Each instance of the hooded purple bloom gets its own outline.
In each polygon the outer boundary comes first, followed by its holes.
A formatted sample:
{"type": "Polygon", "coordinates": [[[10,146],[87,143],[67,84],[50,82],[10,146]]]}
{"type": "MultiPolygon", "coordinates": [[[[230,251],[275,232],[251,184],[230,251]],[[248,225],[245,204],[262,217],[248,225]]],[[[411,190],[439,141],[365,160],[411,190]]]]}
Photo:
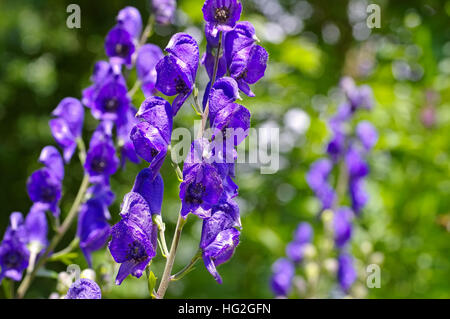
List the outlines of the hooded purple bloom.
{"type": "MultiPolygon", "coordinates": [[[[207,44],[206,51],[202,57],[201,62],[205,67],[209,77],[211,81],[213,79],[214,73],[215,61],[217,52],[211,45],[207,44]]],[[[221,55],[219,59],[218,66],[216,73],[216,79],[222,77],[226,74],[227,70],[226,60],[224,55],[221,55]]]]}
{"type": "Polygon", "coordinates": [[[372,124],[370,122],[366,121],[362,121],[357,125],[356,130],[356,134],[364,147],[366,151],[368,151],[372,149],[372,148],[376,143],[378,139],[378,135],[376,130],[372,124]]]}
{"type": "Polygon", "coordinates": [[[48,122],[53,136],[58,145],[63,148],[65,162],[69,162],[77,146],[76,140],[81,137],[84,118],[84,109],[80,101],[72,97],[68,97],[63,99],[51,114],[56,117],[48,122]]]}
{"type": "Polygon", "coordinates": [[[0,245],[0,284],[4,277],[7,277],[15,281],[20,281],[22,278],[22,273],[28,266],[30,254],[27,248],[28,237],[26,233],[26,229],[23,224],[23,217],[21,213],[16,212],[11,214],[10,219],[10,224],[0,245]]]}
{"type": "Polygon", "coordinates": [[[224,51],[228,67],[232,62],[233,58],[238,52],[255,44],[258,40],[256,36],[255,29],[251,23],[246,21],[241,22],[237,23],[233,30],[226,33],[225,37],[224,46],[225,50],[224,51]]]}
{"type": "Polygon", "coordinates": [[[327,152],[330,156],[334,162],[337,162],[342,154],[344,153],[345,147],[346,137],[344,133],[342,132],[340,128],[336,127],[334,128],[333,129],[334,135],[331,141],[328,143],[327,148],[327,152]]]}
{"type": "Polygon", "coordinates": [[[95,119],[115,121],[119,119],[125,118],[131,103],[127,94],[127,90],[125,82],[122,76],[120,75],[110,77],[100,85],[95,96],[93,107],[90,109],[95,119]]]}
{"type": "Polygon", "coordinates": [[[130,133],[133,128],[139,121],[135,116],[137,112],[135,108],[131,106],[128,111],[126,117],[122,121],[118,121],[117,126],[117,132],[118,144],[120,145],[121,157],[121,167],[123,168],[125,164],[127,159],[132,162],[138,164],[140,160],[137,154],[132,141],[130,138],[130,133]]]}
{"type": "Polygon", "coordinates": [[[163,198],[164,185],[162,177],[159,173],[155,176],[153,171],[149,168],[145,168],[139,172],[136,178],[132,191],[141,195],[147,202],[149,208],[152,215],[161,215],[161,210],[163,198]]]}
{"type": "Polygon", "coordinates": [[[31,247],[36,247],[36,253],[38,253],[44,249],[48,244],[47,236],[48,232],[48,226],[44,207],[38,203],[33,205],[30,210],[25,219],[25,223],[24,224],[27,236],[27,239],[31,247]]]}
{"type": "Polygon", "coordinates": [[[140,279],[145,268],[152,258],[156,255],[157,243],[157,225],[153,224],[151,211],[147,201],[139,193],[131,192],[125,195],[122,205],[121,214],[122,220],[112,227],[112,238],[109,244],[111,254],[116,262],[121,264],[119,271],[116,278],[116,284],[120,285],[125,278],[130,274],[140,279]]]}
{"type": "Polygon", "coordinates": [[[176,0],[151,0],[152,11],[155,16],[155,19],[158,24],[167,25],[172,23],[173,21],[176,9],[176,0]]]}
{"type": "MultiPolygon", "coordinates": [[[[77,235],[80,239],[80,247],[90,267],[92,267],[92,263],[91,252],[98,250],[104,246],[110,235],[111,229],[107,220],[109,217],[109,213],[105,216],[105,206],[106,210],[110,203],[103,201],[110,198],[100,196],[98,197],[94,195],[84,203],[81,207],[78,219],[78,226],[77,235]]],[[[103,186],[108,188],[110,186],[103,186]]]]}
{"type": "Polygon", "coordinates": [[[228,261],[232,256],[236,247],[239,243],[239,231],[234,227],[241,227],[239,212],[239,207],[233,201],[229,201],[220,205],[216,206],[212,209],[211,217],[204,219],[200,244],[200,248],[202,249],[202,256],[207,269],[218,283],[222,284],[222,279],[217,271],[216,267],[228,261]]]}
{"type": "Polygon", "coordinates": [[[46,167],[39,169],[32,173],[27,182],[27,189],[30,199],[35,203],[42,205],[42,209],[49,210],[53,213],[54,216],[58,216],[60,211],[58,204],[61,197],[62,187],[62,179],[64,175],[63,161],[58,151],[52,146],[45,146],[40,155],[39,161],[45,165],[46,167]]]}
{"type": "Polygon", "coordinates": [[[184,219],[189,212],[191,212],[201,218],[206,218],[211,216],[211,210],[213,206],[217,204],[223,192],[223,187],[221,178],[217,170],[213,165],[205,163],[197,163],[183,168],[183,181],[180,186],[180,197],[182,201],[182,205],[181,214],[184,219]]]}
{"type": "Polygon", "coordinates": [[[139,79],[142,83],[141,88],[146,98],[152,95],[154,91],[157,78],[156,65],[164,56],[161,50],[158,46],[151,44],[145,44],[139,49],[136,61],[136,66],[137,74],[139,79]]]}
{"type": "Polygon", "coordinates": [[[148,97],[142,104],[136,116],[143,121],[134,126],[130,134],[130,136],[137,154],[145,160],[150,163],[150,167],[155,175],[158,172],[164,160],[167,153],[167,149],[170,144],[172,128],[172,111],[169,103],[160,97],[148,97]]]}
{"type": "Polygon", "coordinates": [[[301,262],[303,258],[304,252],[306,245],[311,242],[313,234],[313,230],[309,223],[305,222],[301,222],[298,226],[295,232],[293,241],[288,244],[286,248],[286,254],[289,258],[291,260],[297,263],[301,262]]]}
{"type": "Polygon", "coordinates": [[[287,296],[291,290],[292,284],[293,279],[295,274],[295,270],[294,266],[292,262],[285,258],[280,258],[273,264],[272,269],[271,286],[273,293],[277,296],[287,296]]]}
{"type": "Polygon", "coordinates": [[[348,254],[344,253],[339,256],[338,261],[338,280],[341,287],[344,292],[348,292],[351,287],[355,281],[357,277],[356,269],[354,268],[353,261],[353,257],[348,254]]]}
{"type": "Polygon", "coordinates": [[[117,25],[126,30],[130,34],[133,39],[138,39],[141,33],[142,29],[142,21],[140,13],[136,8],[131,6],[128,6],[123,9],[119,11],[117,18],[117,25]]]}
{"type": "Polygon", "coordinates": [[[369,198],[369,194],[367,192],[365,188],[364,181],[364,179],[360,178],[355,178],[350,180],[349,185],[349,189],[352,202],[352,207],[356,214],[358,214],[366,204],[369,198]]]}
{"type": "Polygon", "coordinates": [[[205,21],[212,24],[222,31],[230,31],[234,27],[236,23],[239,19],[241,14],[242,8],[240,1],[236,0],[206,0],[204,4],[202,9],[205,21]]]}
{"type": "Polygon", "coordinates": [[[210,122],[213,123],[217,113],[231,103],[235,102],[238,99],[240,99],[239,90],[237,83],[235,80],[229,77],[224,77],[217,80],[214,84],[211,90],[208,83],[203,100],[204,108],[206,104],[206,99],[209,99],[209,112],[210,122]]]}
{"type": "MultiPolygon", "coordinates": [[[[93,73],[91,77],[91,81],[93,84],[87,88],[83,90],[82,95],[82,103],[89,108],[93,108],[95,99],[99,89],[105,83],[115,77],[121,77],[121,75],[115,73],[113,67],[108,62],[104,61],[98,61],[94,66],[93,73]]],[[[125,83],[125,80],[122,82],[125,83]]]]}
{"type": "Polygon", "coordinates": [[[362,157],[361,153],[354,147],[350,147],[347,152],[345,156],[345,160],[348,171],[351,178],[360,178],[366,176],[369,172],[369,168],[367,164],[362,157]]]}
{"type": "Polygon", "coordinates": [[[232,58],[229,68],[230,76],[236,80],[240,89],[247,95],[252,97],[255,96],[248,84],[253,84],[263,77],[267,66],[268,54],[264,48],[258,45],[251,45],[237,52],[232,58]]]}
{"type": "Polygon", "coordinates": [[[65,298],[66,299],[101,299],[101,290],[97,283],[89,279],[81,278],[74,282],[70,287],[65,298]]]}
{"type": "Polygon", "coordinates": [[[84,167],[89,176],[92,183],[107,182],[109,178],[109,176],[115,173],[118,167],[119,163],[111,136],[111,123],[105,122],[101,122],[92,136],[84,167]]]}
{"type": "Polygon", "coordinates": [[[308,184],[313,191],[319,190],[323,184],[327,182],[328,177],[331,172],[333,165],[331,161],[327,159],[319,159],[311,165],[306,177],[308,184]]]}
{"type": "Polygon", "coordinates": [[[117,26],[110,30],[106,37],[105,42],[105,50],[112,64],[119,65],[124,64],[131,68],[132,62],[132,56],[135,51],[135,46],[132,35],[123,27],[117,26]]]}
{"type": "Polygon", "coordinates": [[[212,137],[213,141],[216,137],[216,133],[217,135],[220,131],[221,138],[224,142],[232,138],[233,140],[233,146],[239,145],[248,135],[248,131],[250,127],[250,119],[251,115],[249,110],[243,106],[235,103],[231,103],[216,113],[212,127],[215,131],[212,137]]]}
{"type": "Polygon", "coordinates": [[[199,61],[199,52],[198,45],[194,39],[189,35],[184,33],[176,33],[171,39],[166,48],[169,55],[160,60],[156,66],[157,77],[156,88],[166,95],[170,96],[177,95],[172,104],[173,116],[177,113],[189,95],[191,94],[196,75],[199,61]]]}
{"type": "Polygon", "coordinates": [[[350,240],[352,233],[352,226],[353,212],[347,207],[341,207],[335,211],[333,223],[334,235],[334,239],[337,247],[341,248],[350,240]]]}
{"type": "Polygon", "coordinates": [[[349,100],[352,112],[359,108],[368,109],[370,110],[373,106],[373,94],[371,89],[368,85],[363,85],[359,87],[356,86],[353,79],[349,77],[343,77],[340,82],[340,86],[344,93],[345,93],[349,100]]]}

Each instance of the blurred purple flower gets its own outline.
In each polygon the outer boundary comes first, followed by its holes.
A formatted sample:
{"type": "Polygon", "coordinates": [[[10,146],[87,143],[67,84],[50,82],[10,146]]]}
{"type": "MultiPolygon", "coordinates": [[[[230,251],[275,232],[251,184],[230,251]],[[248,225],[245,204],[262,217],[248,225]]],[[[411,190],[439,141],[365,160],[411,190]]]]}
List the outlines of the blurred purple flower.
{"type": "Polygon", "coordinates": [[[280,258],[272,265],[272,269],[271,286],[273,293],[277,296],[287,296],[290,292],[292,286],[292,282],[295,274],[295,270],[294,266],[292,262],[285,258],[280,258]]]}
{"type": "Polygon", "coordinates": [[[101,299],[101,290],[97,283],[89,279],[82,278],[75,281],[70,287],[64,299],[101,299]]]}

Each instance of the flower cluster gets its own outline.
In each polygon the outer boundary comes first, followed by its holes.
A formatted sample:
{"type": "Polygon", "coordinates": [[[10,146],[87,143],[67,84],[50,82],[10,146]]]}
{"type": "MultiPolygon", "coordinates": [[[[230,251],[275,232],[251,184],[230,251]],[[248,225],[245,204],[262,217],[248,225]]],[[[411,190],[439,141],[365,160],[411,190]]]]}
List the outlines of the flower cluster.
{"type": "Polygon", "coordinates": [[[333,213],[332,229],[335,245],[340,250],[340,255],[338,259],[338,281],[344,293],[348,291],[356,279],[356,271],[353,265],[353,259],[348,251],[347,247],[352,235],[352,227],[353,219],[358,216],[368,200],[368,194],[365,188],[364,178],[369,174],[369,168],[365,158],[377,141],[377,133],[374,127],[368,121],[360,121],[353,130],[350,122],[358,110],[370,110],[374,105],[371,88],[365,85],[358,87],[350,77],[344,77],[339,84],[347,99],[340,105],[336,114],[330,119],[329,124],[333,134],[332,138],[326,148],[329,158],[322,158],[313,163],[307,175],[307,182],[322,204],[322,210],[331,209],[333,213]],[[348,193],[351,203],[351,208],[346,206],[339,206],[339,201],[343,201],[345,194],[342,190],[348,189],[348,193]],[[329,181],[334,168],[337,172],[337,190],[335,191],[329,181]]]}
{"type": "Polygon", "coordinates": [[[286,254],[288,258],[280,258],[273,264],[272,269],[271,287],[273,292],[276,296],[288,296],[290,292],[295,272],[295,266],[299,265],[303,260],[306,248],[312,241],[314,231],[310,224],[306,222],[300,222],[298,225],[294,233],[293,239],[286,247],[286,254]]]}

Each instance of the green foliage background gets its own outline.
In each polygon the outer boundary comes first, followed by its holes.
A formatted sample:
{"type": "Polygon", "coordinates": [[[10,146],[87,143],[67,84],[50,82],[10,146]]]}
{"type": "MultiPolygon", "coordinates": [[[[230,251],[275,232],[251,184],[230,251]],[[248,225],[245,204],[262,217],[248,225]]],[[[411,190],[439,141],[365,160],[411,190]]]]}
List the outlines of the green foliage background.
{"type": "MultiPolygon", "coordinates": [[[[283,254],[297,223],[305,220],[313,223],[317,234],[315,243],[320,252],[321,225],[315,218],[319,205],[304,180],[309,165],[323,153],[325,144],[330,135],[325,122],[336,109],[335,88],[342,75],[351,75],[360,83],[369,84],[374,90],[376,105],[373,111],[360,115],[375,125],[381,137],[370,158],[371,172],[368,185],[371,199],[358,223],[351,250],[363,265],[375,260],[381,261],[382,288],[366,290],[364,296],[371,298],[450,298],[450,292],[450,52],[450,1],[374,1],[381,6],[381,29],[373,29],[369,38],[359,41],[353,36],[347,1],[308,1],[313,11],[310,17],[305,16],[304,1],[279,1],[280,7],[304,27],[287,33],[277,33],[289,20],[264,15],[258,1],[243,1],[243,19],[253,22],[263,46],[269,51],[270,59],[265,78],[253,86],[256,98],[245,98],[242,103],[252,110],[252,127],[275,123],[284,130],[286,112],[293,108],[304,110],[310,118],[309,130],[298,136],[290,147],[281,153],[282,165],[277,175],[261,175],[259,171],[240,165],[237,172],[243,228],[240,244],[232,261],[218,268],[225,282],[219,286],[201,264],[182,281],[171,284],[167,297],[227,298],[270,298],[269,281],[272,263],[283,254]],[[340,36],[336,44],[324,42],[323,27],[330,22],[339,28],[340,36]],[[432,125],[425,126],[422,119],[425,113],[435,115],[432,125]]],[[[82,89],[88,85],[94,62],[105,58],[103,43],[105,35],[115,22],[116,13],[126,5],[137,6],[146,21],[149,11],[148,1],[7,0],[0,2],[0,145],[1,193],[0,232],[6,228],[9,214],[14,211],[27,212],[31,204],[25,189],[26,178],[38,167],[37,158],[42,147],[54,143],[48,127],[50,113],[62,98],[68,96],[80,97],[82,89]],[[81,29],[67,29],[66,5],[77,2],[81,8],[81,29]]],[[[179,31],[202,34],[202,0],[179,0],[180,22],[177,26],[157,29],[150,41],[164,47],[173,33],[179,31]]],[[[171,237],[179,208],[178,183],[169,163],[164,164],[162,171],[166,186],[163,213],[168,229],[166,236],[171,237]]],[[[179,269],[190,260],[198,244],[202,222],[192,217],[184,230],[175,269],[179,269]]],[[[129,165],[112,179],[112,186],[117,196],[111,211],[116,223],[121,199],[130,188],[137,173],[144,165],[129,165]]],[[[148,294],[145,279],[128,278],[122,286],[103,292],[106,298],[147,298],[148,294]]],[[[75,157],[66,172],[61,210],[67,213],[81,180],[82,171],[75,157]]],[[[55,279],[38,277],[27,296],[45,298],[55,289],[55,279]]],[[[175,125],[191,128],[195,116],[187,104],[175,121],[175,125]]],[[[97,123],[88,112],[84,134],[86,143],[97,123]]],[[[95,265],[108,265],[108,253],[103,250],[95,255],[95,265]]],[[[333,286],[330,280],[313,296],[330,297],[326,292],[333,286]]],[[[162,273],[163,261],[159,256],[152,266],[156,274],[162,273]]],[[[50,263],[47,268],[57,271],[66,270],[64,263],[50,263]]],[[[88,266],[80,255],[72,261],[84,268],[88,266]]],[[[365,283],[363,266],[360,271],[359,288],[365,283]]],[[[133,98],[136,107],[144,97],[140,93],[133,98]]],[[[204,76],[200,76],[199,88],[203,89],[206,83],[204,76]]],[[[60,249],[71,240],[67,235],[60,249]]],[[[129,84],[136,76],[132,72],[129,84]]]]}

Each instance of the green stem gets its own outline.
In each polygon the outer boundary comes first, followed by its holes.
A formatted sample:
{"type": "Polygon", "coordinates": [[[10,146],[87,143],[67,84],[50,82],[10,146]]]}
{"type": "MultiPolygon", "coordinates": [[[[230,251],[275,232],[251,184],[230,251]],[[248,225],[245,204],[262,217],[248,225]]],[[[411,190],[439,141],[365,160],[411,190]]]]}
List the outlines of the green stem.
{"type": "Polygon", "coordinates": [[[186,222],[187,218],[185,219],[179,214],[177,223],[173,240],[171,245],[170,252],[167,259],[163,274],[157,293],[157,298],[160,299],[164,298],[164,296],[171,280],[171,276],[170,276],[174,263],[176,255],[177,250],[181,236],[182,229],[186,222]]]}
{"type": "Polygon", "coordinates": [[[181,270],[177,273],[171,276],[171,281],[176,281],[181,279],[186,275],[193,270],[196,263],[200,258],[201,260],[202,253],[201,249],[198,249],[198,250],[194,256],[191,260],[189,264],[188,264],[181,270]]]}
{"type": "Polygon", "coordinates": [[[75,249],[76,249],[79,244],[79,238],[77,237],[75,237],[72,241],[67,247],[56,253],[52,254],[53,255],[48,258],[48,261],[52,261],[57,260],[62,256],[67,255],[65,254],[69,253],[75,249]]]}

